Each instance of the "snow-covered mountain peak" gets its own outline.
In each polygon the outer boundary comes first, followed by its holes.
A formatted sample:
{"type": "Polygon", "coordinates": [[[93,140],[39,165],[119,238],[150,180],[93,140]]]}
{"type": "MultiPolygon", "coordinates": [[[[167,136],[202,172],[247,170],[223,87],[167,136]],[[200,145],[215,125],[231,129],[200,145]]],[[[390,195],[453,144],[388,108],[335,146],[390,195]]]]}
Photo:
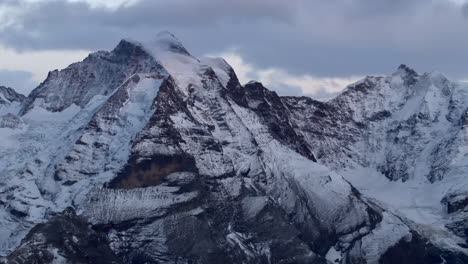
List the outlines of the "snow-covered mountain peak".
{"type": "Polygon", "coordinates": [[[177,38],[171,33],[164,31],[157,35],[156,39],[143,44],[144,49],[157,61],[161,64],[171,77],[177,83],[177,88],[184,96],[184,101],[196,94],[206,92],[214,87],[221,88],[226,88],[231,79],[238,82],[234,72],[230,65],[224,59],[216,58],[205,58],[199,59],[189,53],[177,38]],[[216,83],[210,85],[211,82],[216,83]]]}
{"type": "MultiPolygon", "coordinates": [[[[342,125],[341,129],[354,136],[341,142],[340,151],[347,148],[352,141],[356,141],[354,149],[349,152],[362,156],[358,158],[353,158],[353,162],[357,162],[364,166],[374,166],[392,180],[406,180],[414,178],[434,180],[439,180],[444,177],[444,172],[447,164],[434,165],[438,161],[446,159],[434,154],[441,153],[447,141],[453,140],[452,136],[458,133],[463,114],[468,104],[466,90],[462,85],[450,81],[442,74],[436,72],[420,74],[405,65],[401,65],[396,72],[388,76],[380,77],[369,76],[349,86],[338,96],[319,108],[329,111],[336,108],[341,114],[328,114],[337,119],[337,123],[342,125]],[[433,160],[432,164],[426,160],[433,160]]],[[[333,157],[333,164],[336,160],[340,163],[348,158],[344,157],[333,157]]],[[[334,146],[323,147],[324,152],[330,151],[334,146]]]]}
{"type": "Polygon", "coordinates": [[[397,68],[397,72],[407,75],[418,75],[418,73],[413,69],[404,64],[402,64],[397,68]]]}
{"type": "Polygon", "coordinates": [[[23,102],[26,97],[23,95],[17,92],[13,89],[9,87],[1,86],[0,87],[0,105],[3,104],[7,104],[15,102],[23,102]]]}
{"type": "Polygon", "coordinates": [[[420,76],[415,70],[409,67],[404,64],[401,64],[397,69],[397,71],[390,76],[394,77],[401,78],[405,86],[410,87],[414,85],[418,80],[420,76]]]}
{"type": "Polygon", "coordinates": [[[0,116],[6,114],[17,114],[19,111],[23,102],[26,98],[25,96],[21,94],[16,92],[14,89],[7,87],[3,86],[0,86],[0,116]]]}
{"type": "Polygon", "coordinates": [[[75,63],[60,71],[56,70],[49,73],[46,80],[33,90],[26,100],[21,111],[21,115],[25,114],[34,107],[41,107],[54,112],[61,111],[69,107],[74,104],[80,107],[86,106],[94,96],[99,95],[109,96],[123,83],[129,78],[138,73],[158,73],[164,75],[166,73],[162,66],[140,44],[126,40],[122,40],[111,52],[102,51],[93,53],[80,62],[75,63]]]}
{"type": "Polygon", "coordinates": [[[154,39],[150,42],[151,48],[160,52],[170,52],[184,55],[189,56],[191,56],[189,52],[187,51],[183,45],[173,34],[168,31],[161,31],[156,35],[155,39],[154,39]]]}
{"type": "MultiPolygon", "coordinates": [[[[143,47],[142,49],[142,44],[136,41],[128,39],[122,39],[112,51],[114,53],[121,56],[130,55],[135,51],[140,52],[144,52],[143,47]]],[[[90,56],[97,56],[104,52],[100,51],[95,53],[90,54],[90,56]]]]}

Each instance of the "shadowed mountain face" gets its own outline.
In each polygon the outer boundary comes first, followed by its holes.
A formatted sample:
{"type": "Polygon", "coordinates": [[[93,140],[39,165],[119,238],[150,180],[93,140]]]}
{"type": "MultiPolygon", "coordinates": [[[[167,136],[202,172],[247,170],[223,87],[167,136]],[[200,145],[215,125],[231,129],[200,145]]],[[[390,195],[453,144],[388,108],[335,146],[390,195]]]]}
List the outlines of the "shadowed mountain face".
{"type": "Polygon", "coordinates": [[[77,216],[75,212],[72,208],[66,208],[62,214],[51,217],[47,222],[36,225],[25,238],[22,244],[12,253],[6,259],[8,263],[62,263],[66,262],[75,263],[122,263],[115,255],[109,247],[105,234],[101,234],[90,228],[86,221],[77,216]]]}
{"type": "Polygon", "coordinates": [[[256,81],[241,86],[233,69],[221,58],[194,58],[172,34],[165,32],[149,43],[122,42],[111,52],[97,52],[61,71],[55,71],[0,123],[8,135],[0,140],[0,210],[0,253],[7,263],[439,263],[466,263],[468,259],[464,247],[464,209],[466,205],[462,182],[463,148],[466,102],[463,88],[436,73],[420,75],[402,64],[393,75],[386,77],[370,77],[351,85],[332,101],[320,102],[306,97],[280,97],[256,81]],[[437,202],[446,218],[447,226],[426,226],[392,205],[360,190],[367,176],[359,173],[365,167],[383,180],[409,182],[424,179],[429,186],[440,186],[447,191],[437,202]],[[353,186],[354,178],[343,178],[350,172],[360,180],[358,189],[353,186]]]}
{"type": "Polygon", "coordinates": [[[24,101],[26,97],[23,95],[18,93],[13,89],[8,87],[2,86],[0,86],[0,104],[4,105],[5,104],[9,104],[15,102],[22,102],[24,101]]]}

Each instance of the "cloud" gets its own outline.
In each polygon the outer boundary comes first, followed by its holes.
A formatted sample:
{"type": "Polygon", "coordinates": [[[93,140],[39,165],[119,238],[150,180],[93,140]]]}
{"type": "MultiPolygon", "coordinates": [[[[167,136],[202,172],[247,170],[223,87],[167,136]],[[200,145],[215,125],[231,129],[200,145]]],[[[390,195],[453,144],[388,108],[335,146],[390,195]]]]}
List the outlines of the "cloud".
{"type": "Polygon", "coordinates": [[[217,54],[215,56],[223,57],[234,69],[241,83],[246,83],[251,80],[256,80],[261,82],[267,87],[275,91],[280,95],[287,96],[294,96],[305,95],[317,98],[327,97],[341,92],[346,86],[362,78],[362,76],[336,77],[319,77],[306,74],[300,75],[294,75],[283,69],[277,68],[259,68],[248,62],[239,55],[233,51],[217,54]]]}
{"type": "MultiPolygon", "coordinates": [[[[92,8],[101,8],[103,7],[115,10],[116,9],[123,7],[127,7],[132,5],[138,2],[140,0],[67,0],[70,2],[83,2],[88,4],[92,8]]],[[[38,0],[41,1],[48,1],[46,0],[38,0]]]]}
{"type": "MultiPolygon", "coordinates": [[[[20,51],[57,50],[110,50],[122,37],[146,41],[161,30],[168,30],[176,34],[193,54],[219,53],[231,49],[261,69],[287,69],[287,73],[297,76],[309,75],[318,77],[355,76],[392,72],[399,64],[404,63],[422,72],[438,70],[453,78],[465,78],[468,61],[468,35],[461,31],[468,26],[468,20],[465,15],[467,7],[459,0],[246,0],[229,1],[209,0],[138,0],[132,1],[118,0],[117,4],[110,0],[3,0],[0,4],[0,44],[20,51]]],[[[43,62],[31,61],[37,65],[43,62]]]]}
{"type": "Polygon", "coordinates": [[[110,39],[115,43],[116,39],[130,35],[141,37],[148,34],[153,35],[165,27],[187,27],[192,28],[219,25],[224,22],[242,23],[246,22],[276,20],[285,22],[291,19],[294,4],[290,4],[280,0],[270,0],[230,1],[200,0],[196,1],[188,0],[145,0],[135,1],[131,4],[120,5],[116,8],[107,8],[101,5],[90,5],[89,3],[95,1],[73,1],[45,0],[31,3],[25,0],[8,1],[0,5],[0,9],[8,9],[10,13],[14,13],[14,19],[10,17],[0,20],[0,24],[8,24],[3,27],[0,41],[17,49],[59,48],[97,48],[110,39]]]}
{"type": "Polygon", "coordinates": [[[464,15],[464,16],[468,18],[468,3],[464,3],[462,6],[462,11],[464,15]]]}
{"type": "MultiPolygon", "coordinates": [[[[13,49],[0,46],[0,52],[1,56],[0,65],[0,71],[4,72],[3,76],[8,82],[12,83],[12,88],[21,89],[23,93],[28,94],[32,88],[30,80],[35,83],[41,83],[46,77],[48,72],[55,69],[62,69],[74,62],[79,61],[85,58],[90,51],[75,50],[43,51],[38,51],[18,52],[13,49]],[[25,72],[29,75],[26,78],[23,72],[25,72]],[[25,82],[21,82],[23,77],[25,78],[25,82]],[[21,71],[23,75],[19,74],[21,71]]],[[[0,85],[6,85],[2,83],[2,79],[0,79],[0,85]]]]}
{"type": "Polygon", "coordinates": [[[39,84],[33,80],[33,73],[24,71],[18,71],[0,70],[0,85],[10,87],[14,89],[18,92],[27,95],[34,88],[39,84]]]}

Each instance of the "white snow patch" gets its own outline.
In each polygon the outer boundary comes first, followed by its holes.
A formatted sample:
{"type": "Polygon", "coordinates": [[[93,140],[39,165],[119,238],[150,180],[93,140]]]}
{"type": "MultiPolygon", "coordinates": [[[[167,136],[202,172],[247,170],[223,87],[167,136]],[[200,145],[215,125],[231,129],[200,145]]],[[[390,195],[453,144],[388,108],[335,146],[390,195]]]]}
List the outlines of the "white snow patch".
{"type": "Polygon", "coordinates": [[[362,238],[361,251],[368,263],[378,263],[379,260],[382,254],[386,252],[389,248],[395,245],[403,238],[411,239],[411,235],[409,227],[406,225],[399,219],[393,215],[387,212],[383,212],[383,218],[376,228],[368,235],[362,238]]]}
{"type": "Polygon", "coordinates": [[[243,211],[247,219],[251,219],[256,217],[257,214],[261,212],[261,211],[268,203],[268,198],[264,196],[261,196],[257,197],[247,197],[242,200],[242,205],[243,211]]]}
{"type": "Polygon", "coordinates": [[[71,106],[67,108],[60,112],[52,112],[45,109],[41,107],[35,107],[29,111],[26,115],[23,116],[24,119],[28,119],[33,120],[37,122],[43,121],[46,122],[65,122],[71,120],[81,109],[80,107],[74,104],[71,105],[71,106]]]}
{"type": "Polygon", "coordinates": [[[230,79],[229,72],[231,69],[230,65],[222,58],[208,57],[204,57],[206,58],[201,58],[201,62],[211,67],[214,71],[223,86],[226,88],[227,85],[230,79]]]}
{"type": "Polygon", "coordinates": [[[432,183],[421,177],[409,180],[405,182],[399,181],[390,181],[383,175],[374,169],[364,168],[340,171],[341,174],[367,198],[379,205],[381,207],[402,217],[410,221],[405,222],[420,232],[435,244],[442,247],[459,251],[467,251],[458,245],[464,241],[449,231],[446,227],[450,220],[446,210],[446,206],[441,203],[442,198],[447,194],[449,190],[458,187],[460,179],[448,177],[440,182],[432,183]]]}
{"type": "Polygon", "coordinates": [[[334,247],[331,247],[325,256],[326,260],[327,260],[332,263],[340,263],[342,256],[341,252],[337,251],[334,247]]]}

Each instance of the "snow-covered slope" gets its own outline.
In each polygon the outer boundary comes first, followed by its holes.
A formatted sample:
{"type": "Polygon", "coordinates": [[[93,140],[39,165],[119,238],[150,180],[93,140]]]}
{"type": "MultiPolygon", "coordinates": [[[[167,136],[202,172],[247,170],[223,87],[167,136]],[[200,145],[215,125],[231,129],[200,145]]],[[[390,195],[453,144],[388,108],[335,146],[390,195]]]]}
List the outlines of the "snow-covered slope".
{"type": "Polygon", "coordinates": [[[466,157],[466,111],[468,107],[468,85],[452,82],[438,72],[419,74],[402,64],[395,73],[387,77],[369,77],[347,87],[343,93],[326,103],[314,101],[308,98],[285,98],[285,102],[292,111],[299,131],[303,132],[308,141],[315,146],[315,153],[319,160],[344,176],[366,196],[372,199],[383,207],[393,211],[415,222],[424,233],[443,244],[449,244],[455,247],[459,244],[465,244],[467,226],[465,208],[467,204],[466,157]],[[458,237],[454,236],[448,229],[454,232],[458,237]],[[311,122],[321,125],[314,126],[311,122]]]}
{"type": "Polygon", "coordinates": [[[172,34],[163,31],[154,41],[142,44],[124,40],[111,52],[98,52],[64,70],[51,72],[46,80],[28,96],[22,105],[21,115],[5,119],[0,151],[0,253],[9,264],[41,254],[46,263],[82,261],[82,254],[96,241],[103,245],[95,252],[94,259],[112,263],[342,263],[414,263],[465,262],[468,258],[451,233],[443,237],[432,236],[405,214],[364,188],[372,177],[353,173],[360,169],[391,171],[386,175],[393,180],[426,177],[436,184],[442,177],[409,169],[404,173],[391,168],[424,166],[414,150],[400,143],[408,158],[395,159],[396,146],[379,138],[391,136],[395,122],[405,123],[412,116],[409,112],[424,109],[438,125],[409,123],[404,131],[425,128],[428,132],[419,137],[409,137],[416,142],[447,136],[445,116],[457,117],[457,111],[444,109],[447,98],[436,101],[430,99],[448,93],[437,89],[447,86],[453,98],[463,98],[439,75],[418,75],[404,67],[388,78],[369,78],[351,86],[341,95],[326,104],[306,98],[281,97],[256,82],[241,86],[232,68],[221,58],[194,58],[172,34]],[[74,231],[57,237],[57,230],[49,230],[56,222],[62,229],[70,228],[74,231]],[[349,181],[354,181],[364,194],[360,193],[349,181]]]}

